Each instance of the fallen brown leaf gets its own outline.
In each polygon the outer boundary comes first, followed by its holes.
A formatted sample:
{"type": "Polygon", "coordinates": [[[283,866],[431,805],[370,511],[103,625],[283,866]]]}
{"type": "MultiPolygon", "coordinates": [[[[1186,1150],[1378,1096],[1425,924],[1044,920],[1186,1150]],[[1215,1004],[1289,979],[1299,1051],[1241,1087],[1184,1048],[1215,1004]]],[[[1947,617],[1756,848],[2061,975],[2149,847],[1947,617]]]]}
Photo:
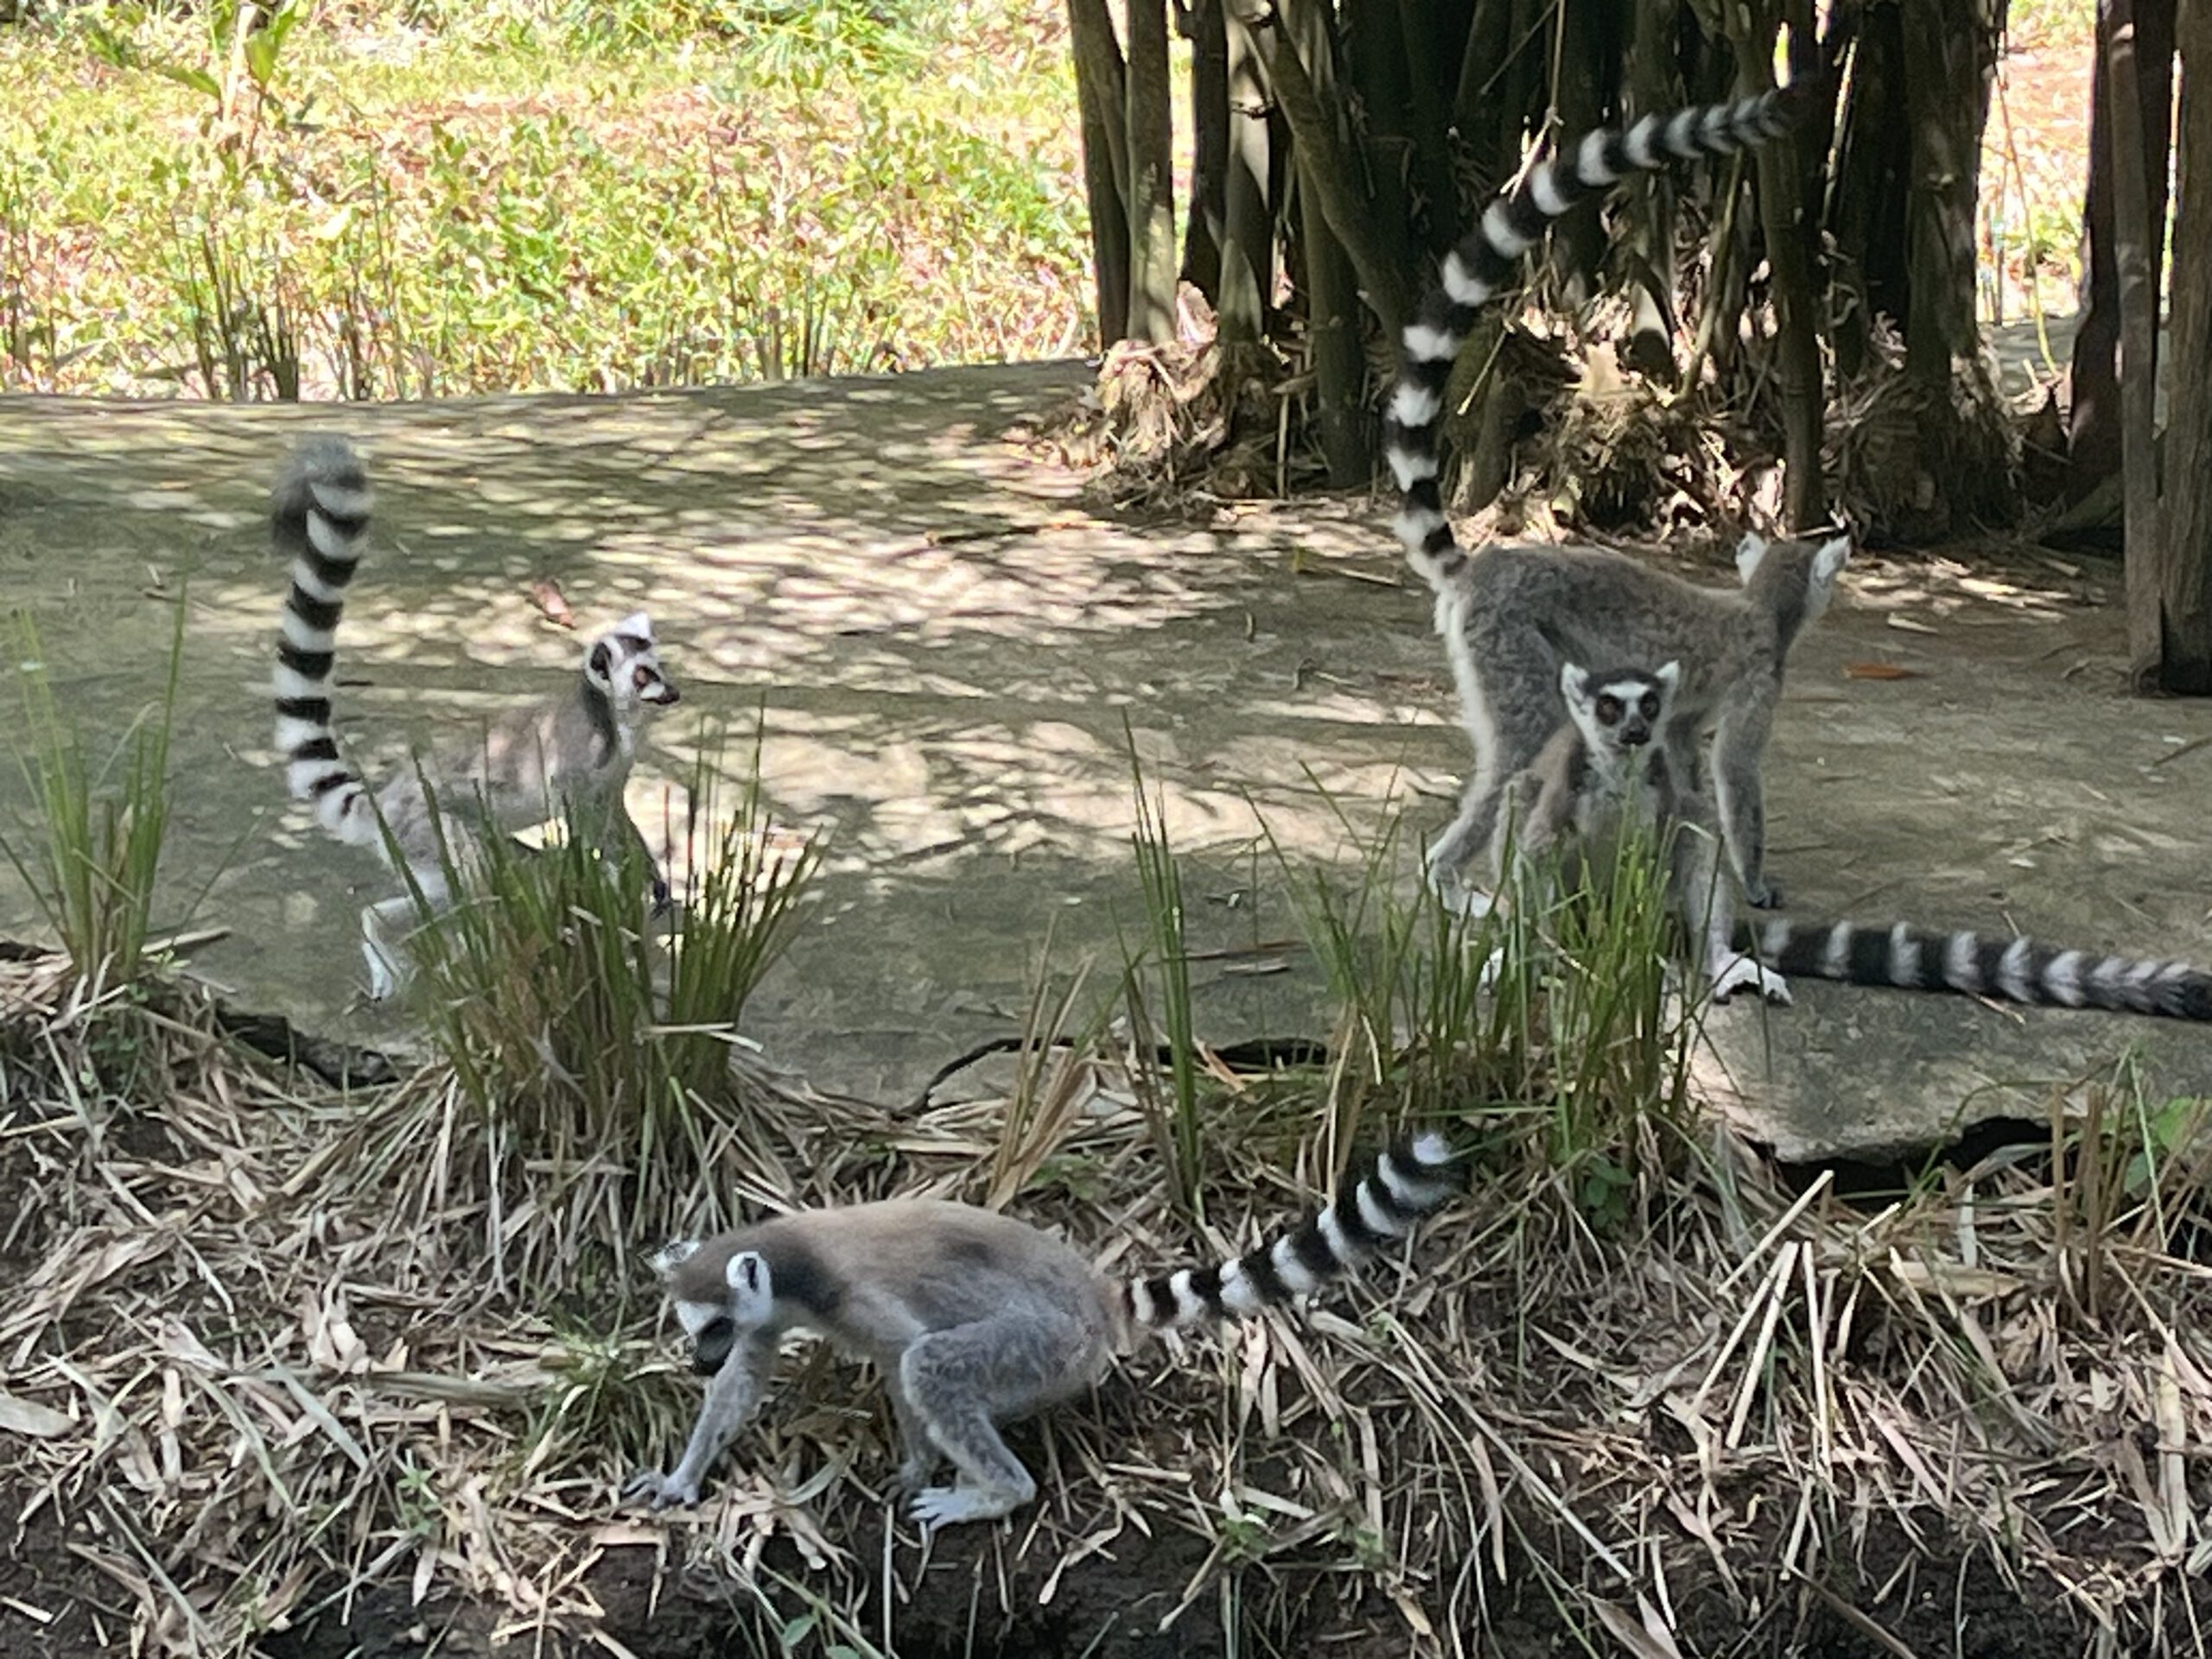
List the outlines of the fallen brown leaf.
{"type": "Polygon", "coordinates": [[[562,628],[573,629],[575,624],[572,610],[556,582],[550,578],[540,578],[532,582],[530,591],[532,599],[545,619],[562,628]]]}

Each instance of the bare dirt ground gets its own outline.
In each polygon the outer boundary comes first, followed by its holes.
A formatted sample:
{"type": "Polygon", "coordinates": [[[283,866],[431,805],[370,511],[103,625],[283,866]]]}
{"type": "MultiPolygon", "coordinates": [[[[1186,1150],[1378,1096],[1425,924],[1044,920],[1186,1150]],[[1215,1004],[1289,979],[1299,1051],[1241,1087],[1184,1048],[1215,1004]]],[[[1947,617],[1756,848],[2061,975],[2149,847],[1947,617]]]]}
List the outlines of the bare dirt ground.
{"type": "MultiPolygon", "coordinates": [[[[1101,995],[1136,906],[1127,722],[1190,869],[1194,942],[1214,951],[1198,993],[1205,1036],[1224,1041],[1308,1026],[1318,987],[1262,829],[1293,864],[1357,857],[1399,804],[1421,834],[1443,823],[1466,754],[1423,597],[1407,585],[1370,502],[1243,511],[1210,526],[1116,524],[1084,508],[1074,475],[1032,462],[999,434],[1077,387],[1085,371],[1071,364],[625,398],[499,399],[341,410],[0,402],[0,586],[32,614],[65,701],[90,733],[121,733],[156,683],[174,592],[190,582],[179,724],[175,920],[229,930],[194,960],[243,1003],[372,1043],[404,1039],[397,1015],[356,1007],[355,907],[380,892],[369,860],[321,841],[283,806],[261,693],[282,584],[259,516],[273,461],[293,435],[340,422],[365,444],[382,490],[376,550],[341,633],[341,724],[361,751],[384,761],[506,699],[560,688],[576,643],[537,614],[531,580],[555,577],[584,625],[650,606],[686,691],[632,799],[644,821],[674,809],[669,782],[719,727],[737,766],[765,710],[764,778],[781,817],[830,836],[826,880],[809,928],[747,1019],[773,1057],[828,1085],[898,1099],[968,1042],[1007,1031],[1048,933],[1057,963],[1096,955],[1101,995]]],[[[1770,775],[1774,868],[1795,912],[2021,931],[2069,944],[2212,959],[2202,834],[2212,709],[2123,697],[2113,571],[2029,550],[1861,556],[1845,600],[1802,648],[1770,775]]],[[[2158,1089],[2201,1087],[2212,1042],[2168,1022],[1801,983],[1796,1009],[1717,1011],[1710,1079],[1785,1156],[1874,1152],[1990,1116],[2044,1116],[2051,1097],[2138,1057],[2158,1089]]],[[[0,887],[0,934],[33,925],[11,872],[0,887]]]]}

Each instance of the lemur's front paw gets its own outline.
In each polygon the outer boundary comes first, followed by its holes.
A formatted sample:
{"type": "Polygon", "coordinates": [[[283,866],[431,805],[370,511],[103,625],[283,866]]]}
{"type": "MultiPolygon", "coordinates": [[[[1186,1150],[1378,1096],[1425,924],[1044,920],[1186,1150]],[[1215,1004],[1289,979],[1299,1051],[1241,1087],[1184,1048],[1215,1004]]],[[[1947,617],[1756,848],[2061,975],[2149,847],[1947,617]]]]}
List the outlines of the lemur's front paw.
{"type": "Polygon", "coordinates": [[[668,914],[672,906],[671,889],[664,878],[656,874],[653,880],[651,890],[651,914],[656,920],[668,914]]]}
{"type": "Polygon", "coordinates": [[[915,1494],[909,1505],[909,1513],[926,1536],[954,1525],[998,1519],[1014,1507],[1010,1499],[975,1487],[956,1486],[927,1488],[915,1494]]]}
{"type": "Polygon", "coordinates": [[[671,1508],[694,1506],[699,1500],[699,1488],[697,1481],[681,1481],[656,1471],[643,1471],[633,1476],[623,1487],[621,1496],[625,1502],[647,1500],[649,1508],[656,1512],[671,1508]]]}
{"type": "Polygon", "coordinates": [[[910,1501],[919,1497],[927,1487],[943,1461],[939,1456],[917,1452],[910,1453],[902,1459],[890,1478],[888,1484],[892,1493],[899,1498],[910,1501]]]}
{"type": "Polygon", "coordinates": [[[1758,883],[1746,887],[1746,901],[1751,907],[1763,910],[1779,909],[1783,904],[1782,892],[1778,886],[1769,880],[1763,880],[1758,883]]]}

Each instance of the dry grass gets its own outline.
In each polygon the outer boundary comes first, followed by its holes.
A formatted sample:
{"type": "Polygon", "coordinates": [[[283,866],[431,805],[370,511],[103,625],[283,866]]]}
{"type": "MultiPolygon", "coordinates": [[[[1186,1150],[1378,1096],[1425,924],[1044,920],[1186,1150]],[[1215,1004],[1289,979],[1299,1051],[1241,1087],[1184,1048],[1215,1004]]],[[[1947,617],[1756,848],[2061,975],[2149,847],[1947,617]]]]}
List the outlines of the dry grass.
{"type": "MultiPolygon", "coordinates": [[[[66,1565],[147,1652],[241,1653],[263,1632],[382,1606],[397,1629],[456,1599],[514,1633],[618,1653],[696,1651],[699,1601],[672,1592],[654,1624],[621,1575],[678,1568],[769,1650],[1057,1651],[1053,1623],[1123,1614],[1095,1652],[1137,1652],[1163,1623],[1195,1651],[1300,1651],[1365,1631],[1386,1651],[1799,1652],[2198,1653],[2212,1390],[2196,1113],[2143,1114],[2113,1091],[2064,1128],[2063,1158],[2018,1147],[1880,1203],[1845,1204],[1825,1176],[1796,1196],[1770,1165],[1721,1133],[1634,1116],[1622,1133],[1661,1143],[1602,1210],[1554,1171],[1541,1135],[1490,1135],[1473,1201],[1369,1284],[1304,1315],[1139,1354],[1100,1393],[1016,1440],[1046,1476],[1046,1498],[1005,1530],[949,1535],[925,1554],[886,1516],[889,1431],[873,1388],[818,1353],[795,1363],[778,1402],[731,1454],[700,1514],[665,1529],[616,1514],[614,1484],[679,1435],[694,1405],[639,1271],[539,1284],[502,1274],[483,1243],[560,1225],[547,1213],[489,1214],[441,1141],[456,1094],[439,1068],[350,1099],[238,1052],[188,995],[164,1015],[88,995],[62,957],[0,963],[0,1186],[21,1198],[0,1232],[0,1484],[16,1498],[0,1621],[67,1610],[25,1592],[25,1562],[66,1565]],[[442,1198],[396,1221],[394,1195],[443,1183],[442,1198]]],[[[1065,1046],[1017,1065],[1018,1113],[998,1089],[906,1118],[749,1076],[745,1123],[717,1160],[725,1186],[749,1206],[922,1192],[1005,1200],[1135,1270],[1250,1239],[1333,1179],[1336,1073],[1212,1074],[1203,1233],[1166,1200],[1128,1064],[1065,1046]]],[[[1066,999],[1039,995],[1039,1027],[1068,1020],[1066,999]]]]}

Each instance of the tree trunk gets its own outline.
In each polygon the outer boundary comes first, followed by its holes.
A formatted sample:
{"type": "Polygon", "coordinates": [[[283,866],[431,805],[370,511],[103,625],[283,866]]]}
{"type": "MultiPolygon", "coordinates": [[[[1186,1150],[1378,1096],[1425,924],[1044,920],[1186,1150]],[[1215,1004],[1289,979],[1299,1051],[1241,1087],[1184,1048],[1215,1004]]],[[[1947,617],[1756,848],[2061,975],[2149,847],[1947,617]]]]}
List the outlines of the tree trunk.
{"type": "Polygon", "coordinates": [[[1413,175],[1426,204],[1428,248],[1439,253],[1454,245],[1460,236],[1462,222],[1446,124],[1443,66],[1451,60],[1439,56],[1435,45],[1443,35],[1438,16],[1438,0],[1396,0],[1400,29],[1410,89],[1413,175]]]}
{"type": "Polygon", "coordinates": [[[1123,193],[1128,169],[1124,113],[1126,82],[1123,61],[1104,0],[1069,0],[1071,49],[1076,74],[1086,196],[1092,235],[1097,310],[1102,346],[1110,346],[1127,335],[1130,275],[1128,212],[1123,193]]]}
{"type": "Polygon", "coordinates": [[[1491,109],[1495,136],[1493,153],[1500,177],[1487,182],[1494,187],[1516,170],[1521,158],[1532,91],[1538,84],[1539,67],[1548,60],[1543,48],[1550,35],[1544,24],[1555,15],[1548,0],[1514,0],[1506,43],[1506,55],[1494,78],[1491,109]]]}
{"type": "Polygon", "coordinates": [[[1271,172],[1269,111],[1259,60],[1247,25],[1232,7],[1224,7],[1229,125],[1219,293],[1217,303],[1217,338],[1226,350],[1255,346],[1263,336],[1274,286],[1274,233],[1271,172]]]}
{"type": "MultiPolygon", "coordinates": [[[[2169,481],[2157,581],[2159,612],[2158,683],[2165,692],[2212,696],[2212,380],[2199,372],[2177,374],[2171,391],[2165,476],[2169,481]]],[[[2184,17],[2175,247],[2172,270],[2172,318],[2174,362],[2201,365],[2212,348],[2212,17],[2202,4],[2191,4],[2184,17]]]]}
{"type": "MultiPolygon", "coordinates": [[[[2107,58],[2114,0],[2101,0],[2097,22],[2097,60],[2092,79],[2088,175],[2085,191],[2079,322],[2073,348],[2069,381],[2067,496],[2076,502],[2120,469],[2122,442],[2117,358],[2120,324],[2113,245],[2112,160],[2113,133],[2107,58]]],[[[2148,251],[2153,270],[2163,263],[2167,194],[2166,162],[2171,141],[2172,51],[2175,37],[2175,0],[2135,0],[2129,7],[2136,34],[2135,68],[2139,92],[2140,159],[2147,185],[2148,251]]]]}
{"type": "Polygon", "coordinates": [[[1948,384],[1955,358],[1973,356],[1977,348],[1975,229],[1980,140],[2006,0],[1901,0],[1904,86],[1912,150],[1907,232],[1910,303],[1905,329],[1908,373],[1929,384],[1948,384]]]}
{"type": "Polygon", "coordinates": [[[1319,432],[1331,487],[1354,488],[1369,483],[1373,468],[1367,432],[1366,365],[1359,301],[1353,265],[1335,236],[1312,188],[1301,146],[1298,188],[1305,267],[1307,323],[1315,378],[1319,432]]]}
{"type": "MultiPolygon", "coordinates": [[[[1676,384],[1679,370],[1673,353],[1676,286],[1674,183],[1663,172],[1639,175],[1630,187],[1625,251],[1630,264],[1630,292],[1632,311],[1624,358],[1638,372],[1669,386],[1676,384]]],[[[1676,0],[1630,0],[1633,14],[1624,78],[1627,95],[1624,120],[1674,107],[1682,100],[1672,42],[1677,22],[1676,0]]]]}
{"type": "Polygon", "coordinates": [[[1513,9],[1512,0],[1477,0],[1461,56],[1449,118],[1478,177],[1488,182],[1503,171],[1497,156],[1495,121],[1483,118],[1490,107],[1491,82],[1503,65],[1511,43],[1509,35],[1513,9]]]}
{"type": "Polygon", "coordinates": [[[1192,57],[1191,94],[1193,151],[1192,186],[1184,242],[1181,276],[1218,310],[1230,128],[1229,60],[1224,0],[1176,0],[1179,29],[1192,42],[1192,57]]]}
{"type": "Polygon", "coordinates": [[[1345,0],[1340,4],[1288,0],[1292,34],[1325,106],[1357,108],[1363,118],[1347,124],[1351,154],[1382,244],[1382,255],[1404,270],[1411,269],[1413,198],[1408,184],[1414,144],[1408,128],[1411,99],[1405,48],[1395,0],[1345,0]],[[1332,13],[1341,21],[1339,29],[1332,29],[1332,13]]]}
{"type": "Polygon", "coordinates": [[[1318,0],[1276,0],[1275,52],[1268,60],[1280,103],[1292,123],[1303,244],[1306,247],[1307,320],[1321,440],[1331,486],[1347,489],[1369,483],[1372,469],[1360,289],[1391,336],[1397,334],[1404,312],[1402,252],[1384,238],[1336,113],[1343,107],[1325,6],[1318,0]]]}
{"type": "MultiPolygon", "coordinates": [[[[1812,226],[1806,215],[1796,135],[1787,132],[1757,149],[1753,160],[1776,321],[1775,348],[1784,431],[1784,518],[1790,530],[1807,530],[1827,521],[1828,516],[1821,458],[1824,391],[1814,312],[1812,226]]],[[[1744,16],[1749,26],[1736,40],[1740,91],[1745,95],[1770,86],[1772,29],[1767,18],[1744,16]]],[[[1793,29],[1811,19],[1791,16],[1793,29]]]]}
{"type": "Polygon", "coordinates": [[[1139,341],[1161,345],[1173,340],[1176,334],[1174,219],[1172,162],[1172,117],[1166,0],[1129,0],[1128,10],[1128,55],[1126,110],[1128,169],[1126,185],[1131,271],[1128,334],[1139,341]]]}
{"type": "MultiPolygon", "coordinates": [[[[1573,137],[1604,124],[1605,89],[1614,77],[1604,74],[1606,41],[1598,0],[1560,0],[1555,23],[1558,33],[1557,76],[1551,100],[1560,137],[1573,137]]],[[[1592,197],[1554,222],[1549,238],[1548,263],[1562,302],[1568,310],[1578,312],[1595,296],[1599,265],[1605,249],[1601,200],[1592,197]]]]}
{"type": "Polygon", "coordinates": [[[1910,296],[1906,260],[1907,180],[1911,166],[1910,130],[1905,114],[1903,30],[1897,6],[1874,7],[1863,19],[1853,61],[1851,90],[1841,116],[1835,172],[1826,211],[1827,226],[1838,257],[1831,274],[1837,293],[1831,307],[1831,340],[1840,380],[1851,383],[1865,370],[1873,319],[1886,315],[1902,328],[1909,321],[1910,296]]]}
{"type": "Polygon", "coordinates": [[[1312,11],[1310,5],[1287,16],[1279,6],[1267,22],[1253,26],[1252,35],[1291,133],[1294,157],[1306,208],[1319,213],[1332,232],[1332,239],[1351,261],[1358,286],[1389,337],[1396,338],[1408,311],[1405,264],[1392,255],[1389,242],[1378,226],[1351,156],[1338,127],[1340,103],[1336,99],[1325,33],[1318,34],[1316,60],[1311,66],[1300,54],[1313,31],[1296,31],[1300,13],[1312,11]]]}

